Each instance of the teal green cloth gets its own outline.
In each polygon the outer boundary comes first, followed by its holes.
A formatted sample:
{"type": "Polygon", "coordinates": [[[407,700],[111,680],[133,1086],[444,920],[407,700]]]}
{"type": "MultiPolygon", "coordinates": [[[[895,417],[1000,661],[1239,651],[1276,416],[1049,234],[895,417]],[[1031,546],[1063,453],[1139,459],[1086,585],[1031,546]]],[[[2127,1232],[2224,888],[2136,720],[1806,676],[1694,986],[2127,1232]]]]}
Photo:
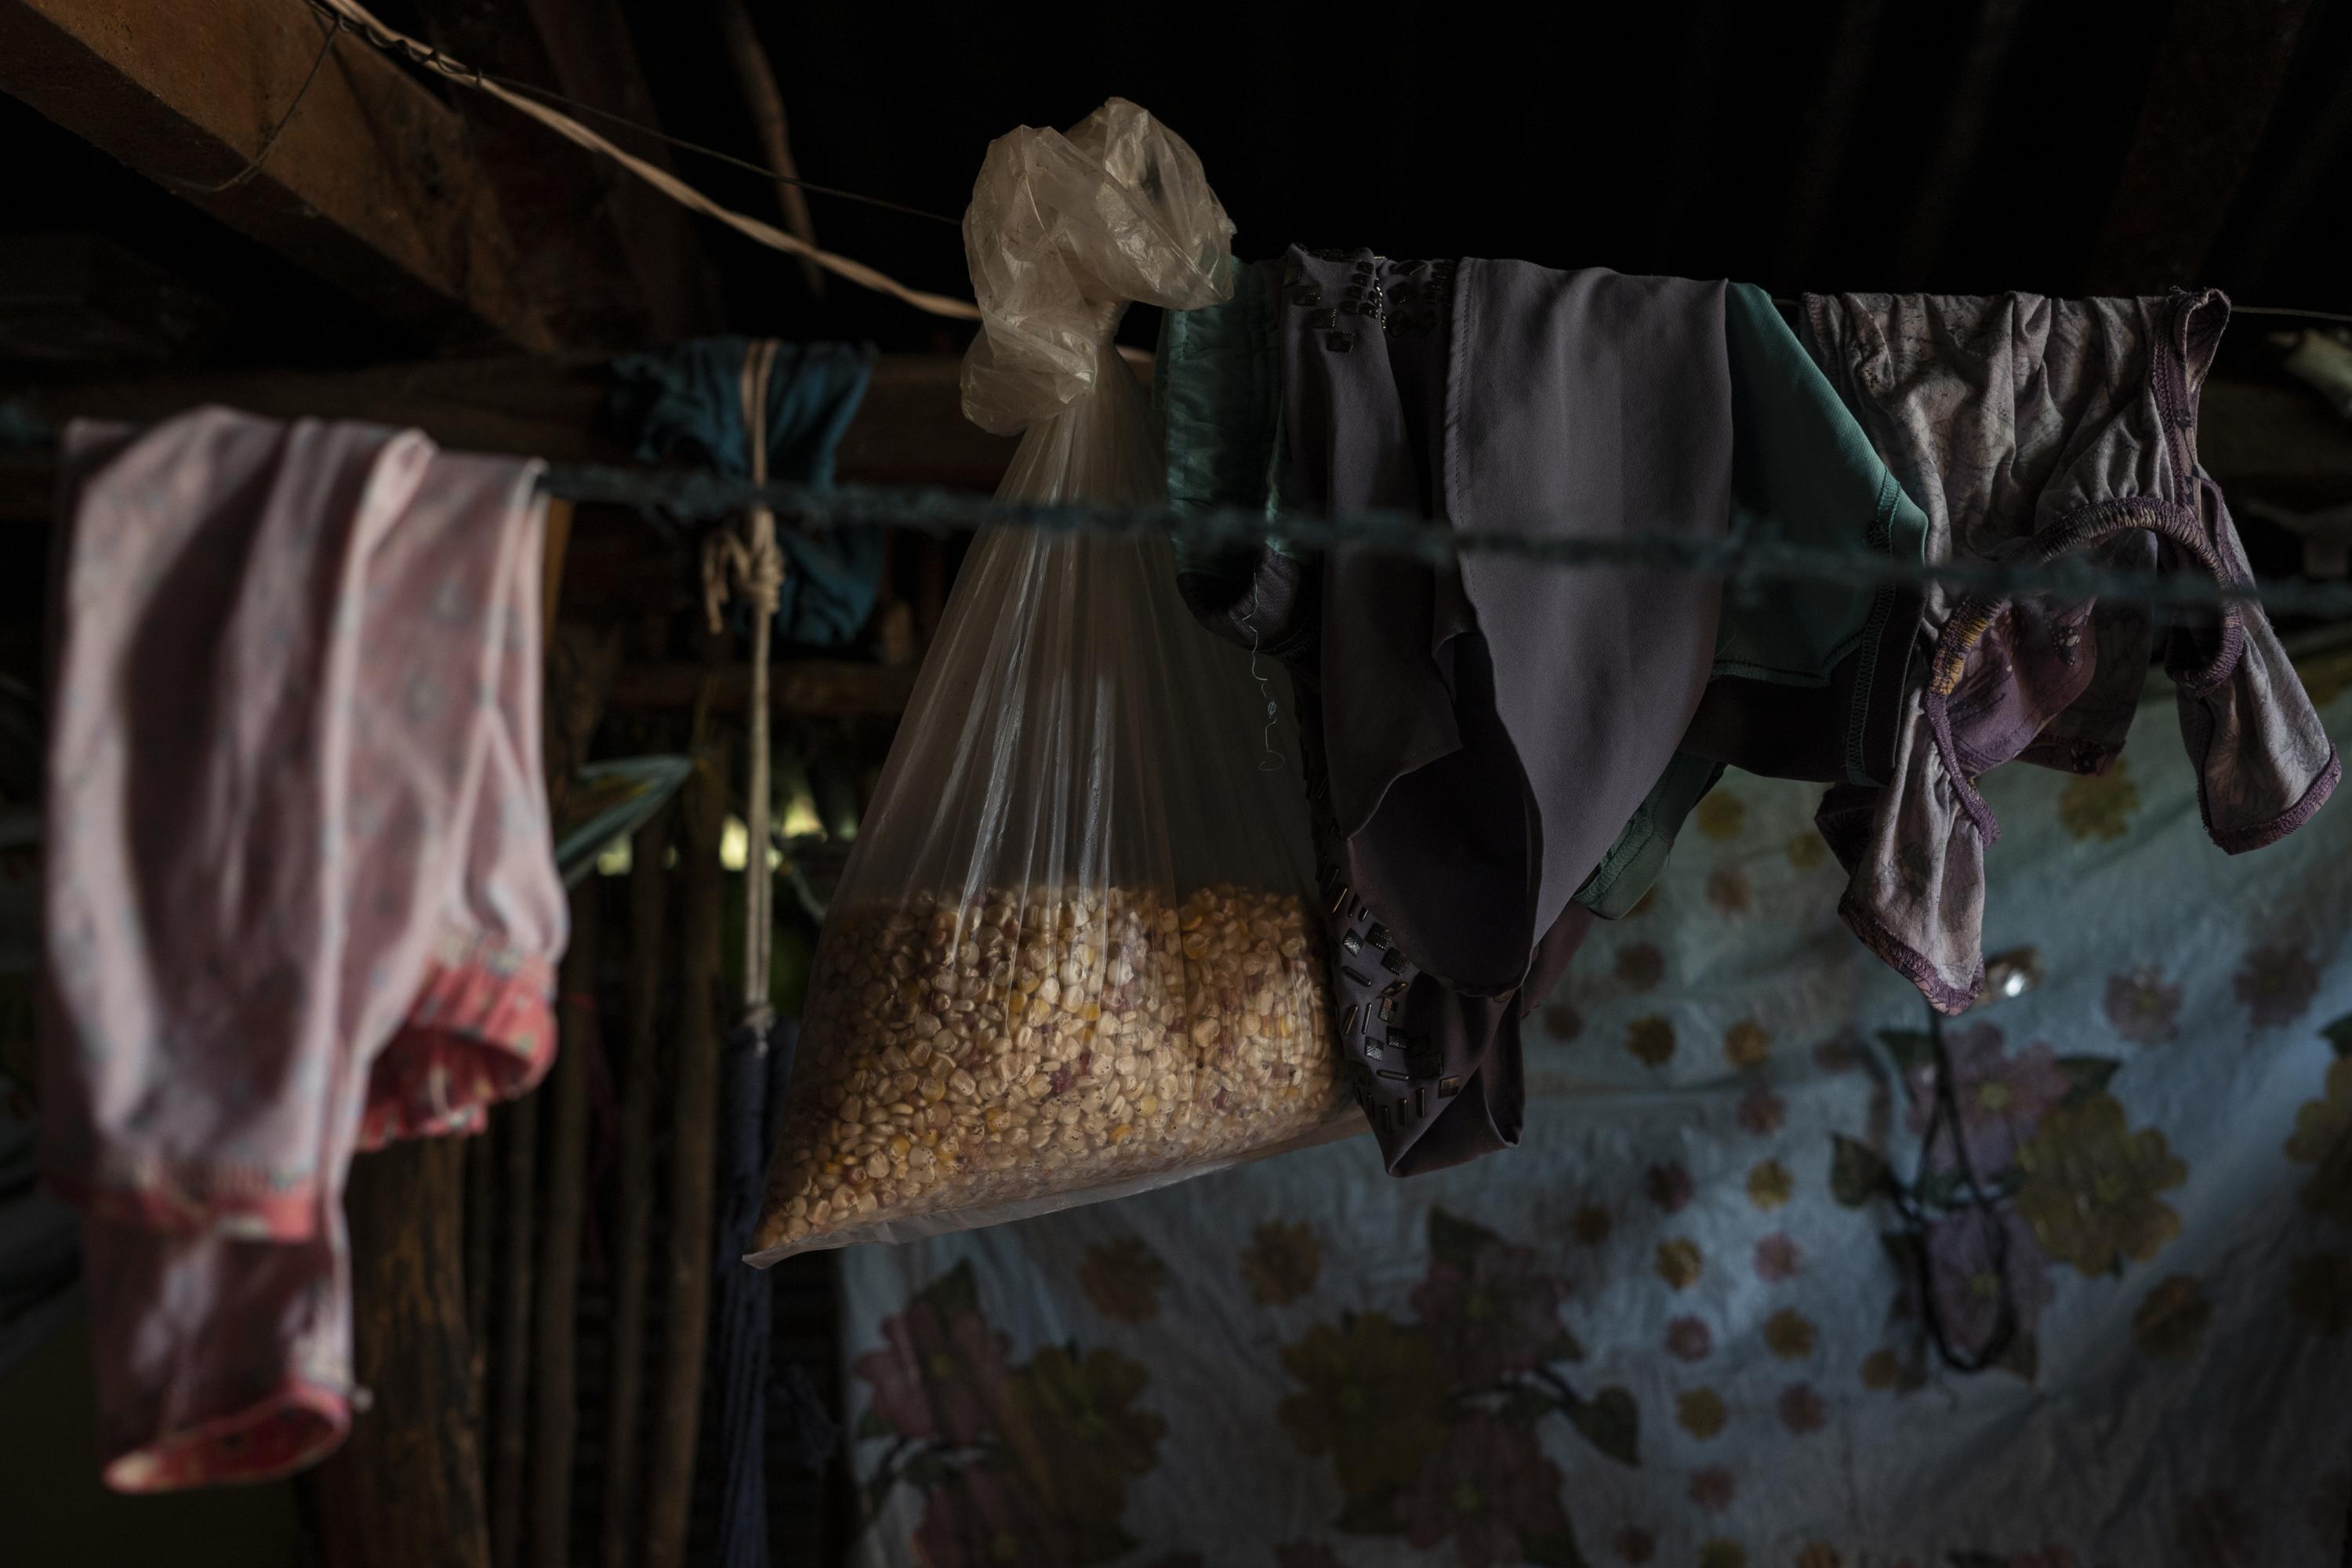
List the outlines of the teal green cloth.
{"type": "MultiPolygon", "coordinates": [[[[1871,549],[1908,560],[1925,560],[1927,515],[1906,494],[1764,290],[1737,282],[1727,287],[1727,336],[1734,428],[1732,527],[1736,533],[1833,549],[1850,547],[1858,537],[1871,549]]],[[[1888,629],[1889,589],[1801,579],[1747,584],[1727,592],[1718,626],[1714,674],[1802,686],[1825,685],[1832,668],[1888,629]]],[[[1724,771],[1709,760],[1678,752],[1606,857],[1574,897],[1576,902],[1610,920],[1629,910],[1662,870],[1682,822],[1724,771]]],[[[1848,715],[1843,753],[1858,756],[1864,702],[1874,684],[1866,676],[1856,682],[1855,710],[1848,715]]]]}
{"type": "MultiPolygon", "coordinates": [[[[1764,291],[1749,284],[1727,287],[1727,331],[1734,425],[1733,532],[1832,549],[1850,547],[1859,536],[1872,548],[1913,560],[1923,560],[1928,522],[1877,455],[1863,430],[1764,291]]],[[[1869,635],[1879,594],[1874,586],[1784,579],[1743,585],[1727,595],[1717,637],[1715,673],[1815,687],[1869,635]]]]}
{"type": "MultiPolygon", "coordinates": [[[[1727,288],[1727,335],[1734,422],[1732,528],[1744,534],[1831,548],[1863,544],[1903,559],[1924,560],[1927,524],[1763,289],[1735,283],[1727,288]]],[[[1284,462],[1275,280],[1265,267],[1236,266],[1234,295],[1227,303],[1164,316],[1152,395],[1164,423],[1169,500],[1177,510],[1279,509],[1284,462]]],[[[1790,685],[1822,687],[1838,663],[1888,630],[1888,592],[1866,586],[1790,580],[1745,584],[1726,594],[1718,626],[1714,674],[1790,685]]],[[[1574,900],[1602,918],[1618,919],[1636,904],[1662,869],[1684,820],[1724,771],[1711,760],[1677,752],[1574,900]]],[[[1178,545],[1179,570],[1248,580],[1255,546],[1204,560],[1178,545]]],[[[1858,697],[1844,750],[1853,755],[1862,720],[1858,697]]]]}
{"type": "Polygon", "coordinates": [[[1602,919],[1617,920],[1630,911],[1663,871],[1682,822],[1726,771],[1722,763],[1678,751],[1598,866],[1573,896],[1573,901],[1602,919]]]}
{"type": "MultiPolygon", "coordinates": [[[[1153,401],[1166,432],[1166,479],[1171,506],[1184,512],[1230,509],[1276,509],[1282,457],[1277,304],[1273,279],[1264,268],[1227,260],[1234,279],[1229,300],[1197,310],[1165,311],[1155,357],[1153,401]]],[[[1207,563],[1181,539],[1175,546],[1180,573],[1200,570],[1207,563]]]]}

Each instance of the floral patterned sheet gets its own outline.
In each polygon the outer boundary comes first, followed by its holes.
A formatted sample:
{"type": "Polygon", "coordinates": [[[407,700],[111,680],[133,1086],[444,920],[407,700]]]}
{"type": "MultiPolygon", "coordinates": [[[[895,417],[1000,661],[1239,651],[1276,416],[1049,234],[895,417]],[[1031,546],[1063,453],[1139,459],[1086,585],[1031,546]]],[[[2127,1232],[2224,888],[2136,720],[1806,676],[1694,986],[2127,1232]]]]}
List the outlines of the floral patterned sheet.
{"type": "MultiPolygon", "coordinates": [[[[1986,781],[2005,835],[1990,853],[1990,950],[2034,949],[2040,983],[1948,1026],[1964,1147],[1999,1205],[1997,1223],[1962,1206],[1951,1138],[1922,1162],[1932,1082],[1921,1004],[1837,923],[1838,872],[1811,827],[1815,788],[1735,774],[1703,803],[1646,907],[1597,933],[1528,1033],[1529,1121],[1521,1149],[1430,1178],[1391,1181],[1363,1137],[1118,1203],[842,1258],[853,1459],[870,1522],[856,1549],[865,1564],[1322,1568],[1431,1563],[1764,1568],[2336,1568],[2352,1501],[2352,806],[2339,802],[2285,844],[2233,860],[2205,841],[2169,700],[2142,710],[2125,762],[2104,779],[2007,767],[1986,781]],[[1915,1279],[1926,1275],[1948,1341],[1981,1347],[2003,1314],[1996,1255],[2005,1252],[2014,1331],[1995,1366],[1959,1373],[1930,1348],[1915,1279]]],[[[2313,682],[2336,737],[2352,736],[2352,696],[2313,682]]]]}

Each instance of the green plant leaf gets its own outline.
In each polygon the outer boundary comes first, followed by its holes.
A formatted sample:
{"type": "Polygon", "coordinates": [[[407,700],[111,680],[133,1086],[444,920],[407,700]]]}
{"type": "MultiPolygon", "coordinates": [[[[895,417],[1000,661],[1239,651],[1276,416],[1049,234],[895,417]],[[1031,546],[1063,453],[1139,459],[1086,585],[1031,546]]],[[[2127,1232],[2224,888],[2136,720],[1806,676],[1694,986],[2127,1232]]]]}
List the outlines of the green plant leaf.
{"type": "Polygon", "coordinates": [[[877,1410],[868,1408],[860,1417],[856,1429],[856,1436],[859,1440],[892,1437],[898,1436],[898,1430],[893,1423],[877,1410]]]}
{"type": "Polygon", "coordinates": [[[1831,1176],[1832,1194],[1838,1204],[1850,1208],[1864,1207],[1880,1194],[1888,1180],[1888,1168],[1882,1155],[1866,1145],[1841,1135],[1833,1135],[1833,1157],[1831,1176]]]}
{"type": "Polygon", "coordinates": [[[1402,1534],[1404,1527],[1394,1513],[1396,1491],[1392,1489],[1375,1493],[1349,1497],[1334,1521],[1334,1527],[1348,1533],[1384,1535],[1402,1534]]]}
{"type": "Polygon", "coordinates": [[[978,1309],[976,1279],[971,1261],[967,1258],[919,1291],[915,1299],[929,1304],[944,1316],[978,1309]]]}
{"type": "Polygon", "coordinates": [[[1538,1362],[1581,1362],[1585,1357],[1585,1350],[1571,1332],[1563,1328],[1555,1339],[1548,1342],[1538,1352],[1538,1362]]]}
{"type": "Polygon", "coordinates": [[[2057,1058],[2057,1065],[2070,1077],[2071,1088],[2063,1102],[2069,1105],[2076,1104],[2104,1090],[2110,1080],[2124,1064],[2119,1059],[2087,1056],[2070,1056],[2057,1058]]]}
{"type": "Polygon", "coordinates": [[[1906,1072],[1917,1068],[1931,1066],[1935,1058],[1933,1037],[1925,1032],[1904,1030],[1883,1030],[1878,1033],[1879,1040],[1900,1068],[1906,1072]]]}
{"type": "Polygon", "coordinates": [[[2330,1043],[2335,1054],[2339,1057],[2352,1057],[2352,1015],[2347,1015],[2324,1026],[2320,1032],[2330,1043]]]}
{"type": "Polygon", "coordinates": [[[1618,1385],[1602,1388],[1589,1400],[1578,1405],[1562,1405],[1562,1409],[1576,1430],[1604,1455],[1629,1466],[1638,1466],[1638,1406],[1630,1391],[1618,1385]]]}
{"type": "Polygon", "coordinates": [[[1512,1390],[1497,1411],[1497,1417],[1507,1425],[1528,1426],[1559,1406],[1559,1402],[1547,1393],[1529,1386],[1520,1386],[1512,1390]]]}
{"type": "Polygon", "coordinates": [[[1522,1538],[1523,1561],[1547,1568],[1590,1568],[1587,1561],[1580,1552],[1571,1529],[1565,1529],[1555,1534],[1522,1538]]]}
{"type": "Polygon", "coordinates": [[[1477,1252],[1486,1245],[1499,1243],[1500,1237],[1492,1231],[1433,1206],[1429,1215],[1429,1242],[1432,1255],[1438,1259],[1467,1271],[1472,1268],[1477,1252]]]}

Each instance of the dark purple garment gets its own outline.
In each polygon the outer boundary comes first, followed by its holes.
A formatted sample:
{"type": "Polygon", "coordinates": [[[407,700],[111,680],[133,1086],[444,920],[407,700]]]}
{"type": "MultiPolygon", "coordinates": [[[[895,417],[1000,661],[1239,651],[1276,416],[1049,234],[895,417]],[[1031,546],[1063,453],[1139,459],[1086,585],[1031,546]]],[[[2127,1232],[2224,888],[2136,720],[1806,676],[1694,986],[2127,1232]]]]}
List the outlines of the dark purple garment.
{"type": "MultiPolygon", "coordinates": [[[[1517,1022],[1567,962],[1591,919],[1570,901],[1658,779],[1696,708],[1714,660],[1718,586],[1695,575],[1530,569],[1524,561],[1474,554],[1456,569],[1341,546],[1322,561],[1320,647],[1300,710],[1321,755],[1311,784],[1325,841],[1336,996],[1349,1066],[1393,1173],[1439,1169],[1517,1142],[1523,1110],[1517,1022]]],[[[1297,503],[1339,515],[1390,510],[1447,520],[1456,527],[1611,539],[1655,530],[1721,532],[1730,514],[1731,426],[1722,285],[1475,260],[1426,263],[1293,249],[1286,261],[1281,312],[1284,416],[1297,503]]]]}
{"type": "Polygon", "coordinates": [[[765,1488],[772,1275],[745,1264],[764,1199],[768,1163],[780,1130],[782,1107],[796,1049],[799,1025],[791,1019],[765,1026],[751,1021],[738,1026],[722,1044],[721,1125],[716,1181],[719,1203],[709,1376],[716,1395],[715,1440],[719,1482],[715,1561],[719,1568],[767,1568],[769,1531],[765,1488]]]}
{"type": "MultiPolygon", "coordinates": [[[[2051,596],[2012,600],[1929,586],[1914,641],[1925,676],[1908,693],[1885,785],[1830,790],[1818,824],[1851,878],[1840,913],[1862,940],[1948,1014],[1965,1010],[1981,987],[1985,854],[1999,827],[1975,781],[1992,767],[2017,758],[2084,774],[2106,772],[2118,755],[2153,655],[2163,647],[2210,837],[2231,854],[2261,847],[2288,835],[2323,805],[2340,776],[2341,763],[2259,605],[2161,625],[2143,605],[2051,596]]],[[[2197,397],[2229,314],[2227,299],[2211,289],[2161,298],[2063,300],[2034,296],[1842,295],[1808,298],[1803,340],[1928,521],[1928,559],[2042,564],[2080,557],[2104,564],[2248,584],[2252,578],[2221,493],[2197,462],[2197,397]]]]}

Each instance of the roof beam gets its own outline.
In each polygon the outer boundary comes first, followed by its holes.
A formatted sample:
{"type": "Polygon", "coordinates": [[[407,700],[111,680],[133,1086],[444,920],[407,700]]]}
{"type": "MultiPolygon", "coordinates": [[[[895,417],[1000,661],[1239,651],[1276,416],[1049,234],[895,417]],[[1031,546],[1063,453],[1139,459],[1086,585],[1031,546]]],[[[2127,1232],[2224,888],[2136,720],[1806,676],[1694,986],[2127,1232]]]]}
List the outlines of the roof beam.
{"type": "Polygon", "coordinates": [[[267,247],[333,282],[386,317],[433,337],[495,342],[537,352],[556,346],[551,330],[520,283],[512,244],[457,113],[392,60],[357,39],[341,36],[289,118],[328,36],[316,16],[296,0],[0,0],[0,89],[267,247]],[[231,189],[212,189],[245,171],[280,121],[284,127],[256,175],[231,189]]]}
{"type": "MultiPolygon", "coordinates": [[[[148,373],[19,385],[11,394],[27,413],[53,428],[81,417],[146,425],[204,404],[220,404],[265,416],[354,419],[422,429],[444,446],[473,451],[535,455],[559,462],[632,462],[628,444],[606,427],[602,412],[611,385],[605,360],[590,356],[443,359],[347,371],[246,370],[148,373]]],[[[992,490],[1002,478],[1017,442],[982,431],[961,415],[959,358],[953,355],[886,354],[879,357],[862,402],[837,450],[835,469],[844,481],[992,490]]]]}

